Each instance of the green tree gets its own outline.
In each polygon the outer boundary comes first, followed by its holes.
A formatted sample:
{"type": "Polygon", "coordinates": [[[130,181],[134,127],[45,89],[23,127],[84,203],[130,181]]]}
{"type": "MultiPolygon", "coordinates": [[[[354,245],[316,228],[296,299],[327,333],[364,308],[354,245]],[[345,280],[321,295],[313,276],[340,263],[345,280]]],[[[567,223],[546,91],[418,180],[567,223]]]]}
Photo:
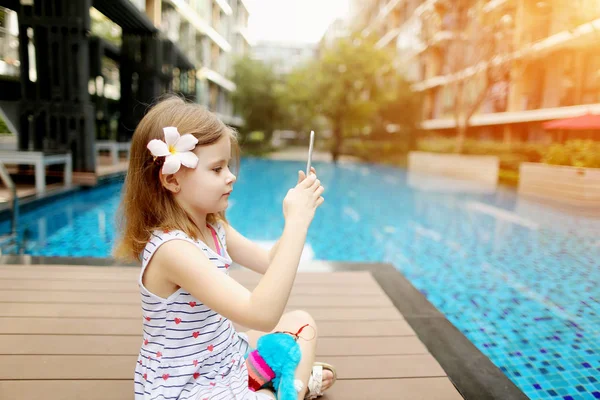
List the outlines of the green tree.
{"type": "Polygon", "coordinates": [[[410,82],[398,75],[395,84],[394,98],[387,103],[382,105],[378,117],[378,129],[375,130],[375,134],[383,138],[389,138],[391,133],[395,139],[406,141],[408,149],[416,149],[416,133],[420,130],[420,126],[422,111],[422,104],[423,98],[421,94],[411,91],[410,82]]]}
{"type": "Polygon", "coordinates": [[[278,86],[279,92],[278,96],[282,113],[281,117],[280,128],[292,130],[304,136],[312,130],[319,131],[323,128],[319,118],[318,99],[318,87],[317,82],[314,78],[318,72],[318,64],[311,62],[302,65],[296,68],[285,77],[281,85],[278,86]]]}
{"type": "Polygon", "coordinates": [[[374,41],[371,37],[363,37],[359,35],[354,35],[337,40],[331,47],[323,49],[314,78],[317,86],[315,101],[318,107],[318,111],[328,119],[332,131],[333,139],[331,151],[334,162],[338,160],[342,147],[344,136],[371,130],[383,107],[392,103],[396,100],[396,88],[399,77],[393,66],[393,54],[383,49],[376,47],[374,41]]]}
{"type": "Polygon", "coordinates": [[[106,40],[118,46],[121,46],[122,38],[122,31],[121,27],[116,24],[94,8],[90,10],[91,23],[91,27],[92,35],[97,36],[106,40]]]}
{"type": "Polygon", "coordinates": [[[264,132],[264,141],[270,142],[273,131],[278,125],[281,118],[280,103],[278,96],[278,79],[271,66],[247,56],[235,60],[232,79],[238,88],[233,92],[232,99],[236,111],[245,121],[241,134],[243,141],[250,132],[258,131],[264,132]]]}
{"type": "Polygon", "coordinates": [[[4,134],[10,132],[10,131],[7,126],[3,119],[0,116],[0,134],[4,134]]]}

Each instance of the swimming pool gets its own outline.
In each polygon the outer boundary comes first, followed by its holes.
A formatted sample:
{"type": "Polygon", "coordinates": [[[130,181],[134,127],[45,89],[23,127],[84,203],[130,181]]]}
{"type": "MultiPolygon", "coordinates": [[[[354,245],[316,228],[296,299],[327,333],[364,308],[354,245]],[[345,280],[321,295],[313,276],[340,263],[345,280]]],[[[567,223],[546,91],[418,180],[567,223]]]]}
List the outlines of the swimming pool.
{"type": "MultiPolygon", "coordinates": [[[[396,168],[368,165],[334,165],[315,163],[326,189],[326,201],[318,212],[309,233],[305,256],[323,260],[391,262],[467,337],[532,399],[600,399],[600,220],[568,215],[536,203],[520,199],[510,190],[487,188],[439,178],[414,176],[396,168]]],[[[21,229],[26,253],[41,256],[108,257],[115,237],[114,215],[119,201],[120,183],[115,183],[87,191],[81,191],[21,215],[21,229]]],[[[283,227],[282,201],[289,187],[295,184],[297,170],[303,168],[302,163],[249,159],[243,159],[241,172],[231,199],[227,215],[234,226],[247,237],[267,244],[277,239],[283,227]]],[[[6,220],[0,224],[1,233],[9,230],[6,220]]]]}

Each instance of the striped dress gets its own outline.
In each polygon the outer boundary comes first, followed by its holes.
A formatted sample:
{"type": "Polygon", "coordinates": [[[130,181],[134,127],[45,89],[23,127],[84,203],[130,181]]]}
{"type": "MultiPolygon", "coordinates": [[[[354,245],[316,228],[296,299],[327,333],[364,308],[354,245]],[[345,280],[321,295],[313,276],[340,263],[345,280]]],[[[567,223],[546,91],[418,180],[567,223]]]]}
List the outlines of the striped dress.
{"type": "Polygon", "coordinates": [[[142,276],[154,252],[164,243],[170,240],[185,240],[197,246],[223,273],[227,273],[232,261],[226,250],[225,232],[223,226],[219,223],[214,226],[210,226],[217,249],[217,253],[200,241],[194,240],[181,231],[155,231],[145,248],[142,257],[142,269],[139,279],[143,319],[143,339],[135,370],[135,400],[191,399],[264,400],[272,398],[264,394],[258,394],[248,389],[248,374],[244,356],[249,347],[245,334],[236,332],[232,322],[210,309],[182,288],[178,290],[167,298],[162,298],[150,292],[142,283],[142,276]]]}

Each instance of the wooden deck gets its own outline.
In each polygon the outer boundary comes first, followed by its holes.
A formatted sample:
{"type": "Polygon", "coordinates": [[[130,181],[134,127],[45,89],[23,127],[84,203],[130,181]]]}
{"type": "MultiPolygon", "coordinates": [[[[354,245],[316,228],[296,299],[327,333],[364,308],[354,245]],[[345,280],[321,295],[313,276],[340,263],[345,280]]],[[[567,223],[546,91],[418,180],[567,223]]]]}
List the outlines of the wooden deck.
{"type": "MultiPolygon", "coordinates": [[[[141,314],[136,281],[139,269],[129,267],[37,266],[1,265],[0,270],[0,399],[103,399],[117,400],[133,398],[133,371],[141,340],[141,314]]],[[[453,400],[462,398],[437,362],[430,354],[369,272],[303,272],[298,275],[289,304],[289,309],[305,309],[315,317],[319,327],[318,359],[335,364],[338,370],[339,380],[323,399],[368,399],[453,400]]],[[[249,289],[258,283],[258,274],[235,269],[231,274],[249,289]]]]}

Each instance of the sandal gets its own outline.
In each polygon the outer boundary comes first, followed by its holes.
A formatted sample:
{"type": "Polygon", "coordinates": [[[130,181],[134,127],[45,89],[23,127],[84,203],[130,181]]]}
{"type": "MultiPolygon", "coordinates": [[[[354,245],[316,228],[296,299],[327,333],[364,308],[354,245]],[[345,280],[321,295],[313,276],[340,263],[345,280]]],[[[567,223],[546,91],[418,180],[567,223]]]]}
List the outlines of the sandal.
{"type": "Polygon", "coordinates": [[[323,381],[323,369],[331,371],[333,375],[333,377],[331,385],[328,389],[336,383],[337,377],[337,373],[335,369],[332,365],[326,363],[320,362],[315,362],[308,382],[308,390],[304,400],[310,400],[315,399],[324,395],[324,392],[321,390],[323,381]]]}

